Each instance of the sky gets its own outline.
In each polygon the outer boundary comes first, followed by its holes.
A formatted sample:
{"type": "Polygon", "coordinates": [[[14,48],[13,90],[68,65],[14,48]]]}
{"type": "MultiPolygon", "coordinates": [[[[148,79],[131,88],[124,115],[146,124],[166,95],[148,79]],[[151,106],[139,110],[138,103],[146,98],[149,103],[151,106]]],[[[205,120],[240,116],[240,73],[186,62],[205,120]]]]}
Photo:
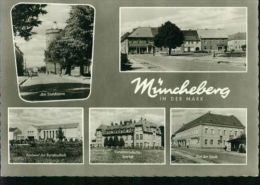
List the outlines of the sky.
{"type": "Polygon", "coordinates": [[[246,126],[246,109],[242,109],[226,108],[214,108],[197,108],[195,109],[172,109],[171,112],[171,132],[172,134],[179,129],[182,125],[187,123],[193,120],[210,111],[210,112],[214,114],[229,115],[233,115],[239,119],[244,126],[246,126]]]}
{"type": "Polygon", "coordinates": [[[15,108],[13,109],[9,109],[9,115],[8,113],[9,121],[9,127],[17,127],[23,130],[27,128],[32,125],[38,125],[53,124],[74,123],[79,123],[81,129],[82,125],[82,109],[68,108],[69,109],[51,108],[26,108],[19,109],[15,108]]]}
{"type": "Polygon", "coordinates": [[[158,125],[158,126],[163,125],[164,125],[164,109],[152,108],[153,109],[141,108],[137,109],[135,108],[121,109],[123,108],[117,109],[109,109],[106,108],[102,109],[90,109],[90,135],[91,139],[94,139],[95,131],[101,124],[106,125],[111,125],[111,121],[112,122],[120,123],[120,121],[124,121],[132,119],[138,121],[141,117],[147,119],[147,121],[150,121],[158,125]]]}
{"type": "Polygon", "coordinates": [[[237,32],[246,32],[246,22],[247,17],[246,12],[246,8],[232,7],[190,7],[192,8],[182,7],[178,8],[174,7],[166,8],[121,8],[121,35],[127,32],[133,31],[132,29],[140,26],[145,27],[145,26],[156,27],[160,26],[167,21],[171,21],[171,22],[176,24],[179,28],[184,29],[191,29],[220,28],[225,29],[228,34],[233,34],[237,32]]]}
{"type": "Polygon", "coordinates": [[[69,17],[69,12],[71,8],[71,6],[70,5],[58,4],[48,4],[46,8],[44,9],[49,13],[42,15],[40,15],[39,18],[42,22],[38,27],[34,27],[32,31],[37,33],[28,41],[26,41],[22,38],[18,36],[14,38],[14,41],[18,46],[24,54],[24,55],[26,62],[26,66],[30,68],[31,67],[38,67],[45,66],[44,59],[44,51],[46,48],[46,44],[45,35],[46,29],[59,27],[58,28],[62,29],[66,26],[66,21],[69,17]],[[54,23],[55,20],[57,23],[57,27],[54,23]]]}

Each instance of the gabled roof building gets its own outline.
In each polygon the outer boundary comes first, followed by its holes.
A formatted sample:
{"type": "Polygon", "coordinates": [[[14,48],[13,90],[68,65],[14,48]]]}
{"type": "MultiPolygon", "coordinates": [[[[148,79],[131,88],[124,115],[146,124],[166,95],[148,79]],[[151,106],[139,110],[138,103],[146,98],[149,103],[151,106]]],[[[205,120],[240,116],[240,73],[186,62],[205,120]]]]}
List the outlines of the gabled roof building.
{"type": "MultiPolygon", "coordinates": [[[[181,47],[175,49],[175,51],[188,52],[204,51],[208,52],[215,51],[227,51],[227,46],[228,36],[224,29],[202,29],[194,30],[188,29],[190,30],[182,30],[184,37],[184,42],[181,47]]],[[[121,38],[121,53],[140,54],[149,54],[153,53],[159,49],[154,46],[154,38],[158,33],[158,27],[138,27],[134,29],[133,28],[132,32],[124,34],[121,38]]]]}
{"type": "Polygon", "coordinates": [[[245,127],[235,116],[231,115],[229,116],[225,115],[215,114],[209,112],[185,124],[173,134],[172,141],[172,146],[185,147],[211,148],[219,148],[230,147],[228,141],[231,139],[236,138],[240,136],[245,133],[245,127]]]}
{"type": "Polygon", "coordinates": [[[244,32],[238,32],[238,33],[231,35],[229,35],[228,40],[228,47],[229,51],[246,51],[246,33],[244,32]]]}
{"type": "Polygon", "coordinates": [[[159,126],[145,119],[142,118],[138,121],[136,121],[130,120],[118,123],[113,123],[112,121],[111,125],[100,125],[96,130],[95,136],[96,136],[95,142],[95,146],[98,147],[104,147],[105,145],[105,140],[109,140],[110,138],[114,139],[116,136],[120,141],[121,137],[124,141],[124,147],[148,148],[157,147],[161,147],[162,145],[162,138],[163,134],[160,129],[159,126]]]}

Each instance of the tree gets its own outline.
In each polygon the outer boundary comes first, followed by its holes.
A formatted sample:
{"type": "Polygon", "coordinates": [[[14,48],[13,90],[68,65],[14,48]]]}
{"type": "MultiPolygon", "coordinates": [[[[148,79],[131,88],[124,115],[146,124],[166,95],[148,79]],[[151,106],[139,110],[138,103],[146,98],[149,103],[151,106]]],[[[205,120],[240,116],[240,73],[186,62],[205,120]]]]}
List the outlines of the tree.
{"type": "Polygon", "coordinates": [[[164,126],[160,126],[159,128],[161,133],[161,146],[164,147],[164,126]]]}
{"type": "Polygon", "coordinates": [[[124,147],[125,145],[124,139],[121,137],[119,141],[119,145],[120,147],[124,147]]]}
{"type": "Polygon", "coordinates": [[[92,56],[93,35],[94,15],[94,8],[87,6],[82,6],[72,6],[69,18],[66,22],[67,24],[64,29],[61,33],[50,45],[45,54],[47,61],[57,61],[62,64],[62,66],[66,69],[65,74],[70,75],[72,66],[75,65],[80,66],[80,74],[83,75],[84,73],[84,66],[89,66],[91,62],[92,56]]]}
{"type": "Polygon", "coordinates": [[[104,147],[110,146],[109,145],[109,141],[107,137],[106,137],[104,141],[104,147]]]}
{"type": "Polygon", "coordinates": [[[114,142],[113,143],[113,138],[111,136],[108,141],[108,147],[112,147],[114,142]]]}
{"type": "Polygon", "coordinates": [[[119,146],[119,140],[117,136],[115,136],[114,139],[113,146],[115,147],[119,146]]]}
{"type": "Polygon", "coordinates": [[[20,36],[26,40],[27,42],[35,32],[32,31],[34,27],[37,27],[43,22],[39,20],[39,15],[43,15],[47,13],[47,11],[43,9],[48,5],[44,4],[17,4],[12,10],[12,15],[13,31],[15,36],[20,36]]]}
{"type": "Polygon", "coordinates": [[[169,21],[168,21],[160,26],[158,30],[158,34],[155,36],[154,41],[155,46],[160,47],[165,47],[169,48],[169,55],[171,55],[171,50],[176,48],[177,47],[181,46],[184,40],[184,36],[182,31],[174,24],[169,21]]]}
{"type": "Polygon", "coordinates": [[[63,141],[63,139],[67,138],[65,137],[63,131],[61,127],[58,128],[57,136],[55,137],[57,137],[59,141],[63,141]]]}
{"type": "Polygon", "coordinates": [[[246,44],[245,44],[241,46],[242,50],[245,51],[246,51],[246,44]]]}

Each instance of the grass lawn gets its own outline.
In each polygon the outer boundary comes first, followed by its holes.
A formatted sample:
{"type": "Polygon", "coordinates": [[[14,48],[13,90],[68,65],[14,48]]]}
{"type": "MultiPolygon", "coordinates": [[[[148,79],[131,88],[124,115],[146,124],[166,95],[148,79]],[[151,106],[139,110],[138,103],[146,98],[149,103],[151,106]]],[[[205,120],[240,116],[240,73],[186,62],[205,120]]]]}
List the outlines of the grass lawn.
{"type": "Polygon", "coordinates": [[[91,156],[91,163],[163,163],[164,161],[164,150],[158,149],[145,150],[135,149],[91,149],[90,158],[91,156]]]}
{"type": "Polygon", "coordinates": [[[82,143],[78,143],[60,144],[56,143],[52,144],[44,143],[46,144],[36,144],[36,146],[24,145],[18,145],[10,146],[10,163],[81,163],[83,162],[82,151],[82,143]]]}

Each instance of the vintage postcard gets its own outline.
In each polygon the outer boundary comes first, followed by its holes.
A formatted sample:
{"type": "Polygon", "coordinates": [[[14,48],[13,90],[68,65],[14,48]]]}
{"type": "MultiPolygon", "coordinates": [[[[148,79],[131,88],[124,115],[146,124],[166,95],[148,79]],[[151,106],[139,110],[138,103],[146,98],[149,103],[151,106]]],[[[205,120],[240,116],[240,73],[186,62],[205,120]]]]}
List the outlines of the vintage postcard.
{"type": "Polygon", "coordinates": [[[247,163],[247,114],[247,109],[235,108],[173,108],[171,111],[171,164],[235,164],[246,165],[247,163]]]}
{"type": "Polygon", "coordinates": [[[83,108],[26,108],[8,108],[8,132],[9,154],[9,164],[30,164],[32,163],[37,164],[39,163],[44,164],[65,163],[63,164],[83,163],[83,112],[83,108]]]}
{"type": "Polygon", "coordinates": [[[93,61],[94,18],[95,10],[92,6],[88,5],[51,4],[36,4],[20,3],[13,6],[11,13],[13,36],[13,40],[16,62],[17,81],[19,90],[19,96],[26,101],[33,102],[83,99],[88,97],[90,93],[91,79],[91,72],[93,61]]]}
{"type": "Polygon", "coordinates": [[[120,51],[121,55],[120,60],[120,71],[135,72],[232,72],[247,72],[247,7],[120,7],[120,51]]]}
{"type": "Polygon", "coordinates": [[[104,164],[108,163],[117,164],[165,164],[165,128],[165,110],[162,108],[91,108],[89,112],[90,114],[90,164],[104,164]]]}

